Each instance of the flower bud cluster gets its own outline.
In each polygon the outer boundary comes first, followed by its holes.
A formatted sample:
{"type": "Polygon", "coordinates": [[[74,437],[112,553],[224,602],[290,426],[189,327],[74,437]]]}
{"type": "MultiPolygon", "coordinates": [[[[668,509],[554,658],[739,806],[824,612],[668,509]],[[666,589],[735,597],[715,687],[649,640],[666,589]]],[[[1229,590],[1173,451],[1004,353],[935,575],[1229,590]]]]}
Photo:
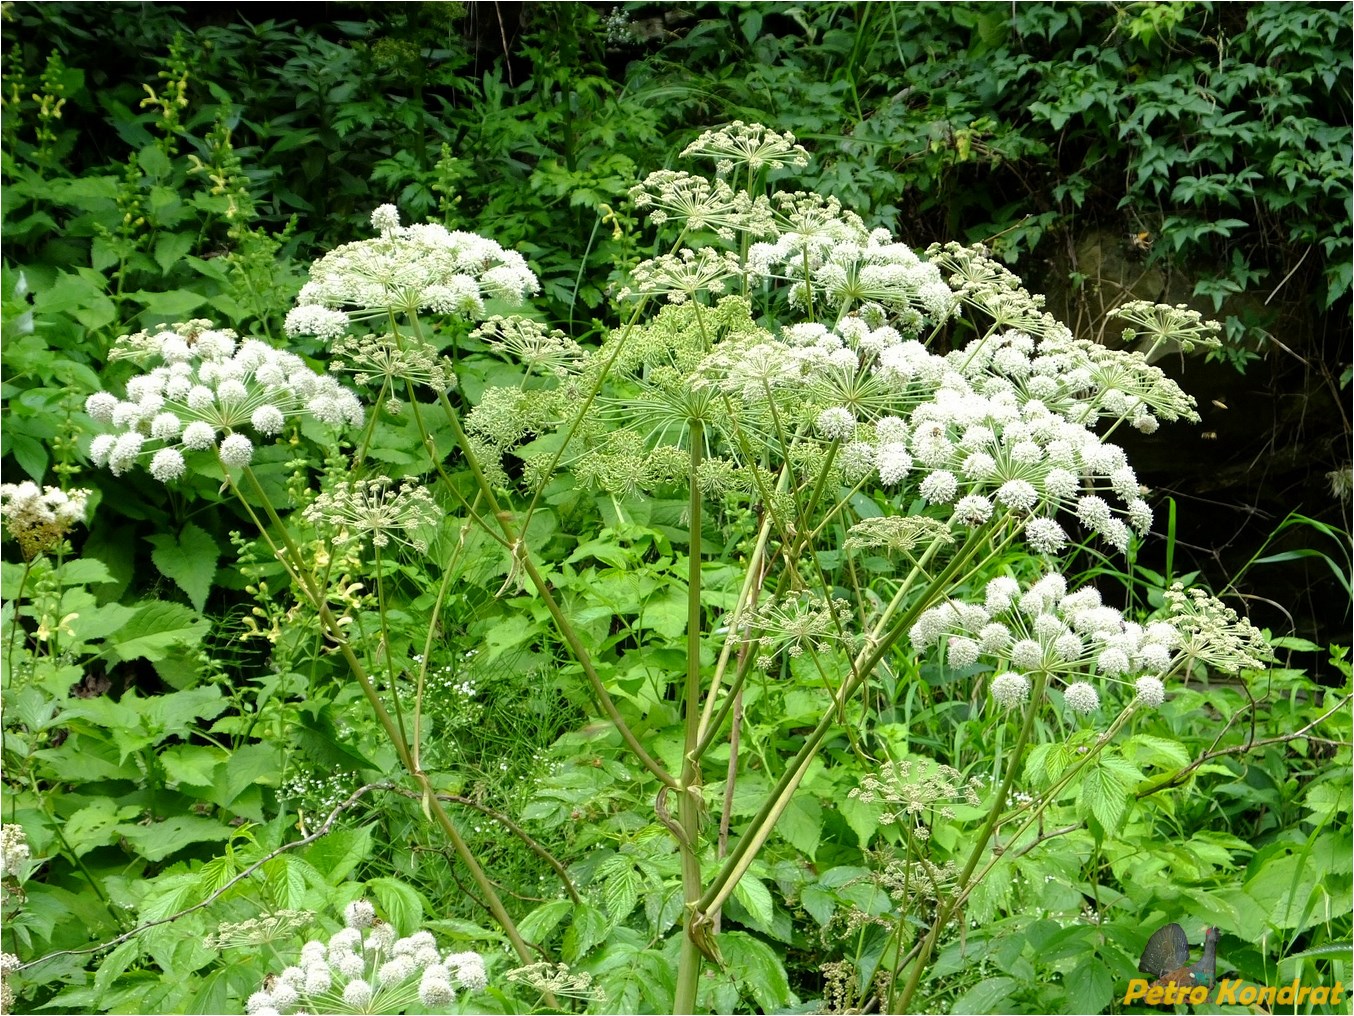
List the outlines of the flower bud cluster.
{"type": "Polygon", "coordinates": [[[117,430],[96,436],[90,446],[91,461],[120,475],[149,453],[149,472],[162,483],[177,479],[187,471],[185,452],[215,450],[223,466],[240,468],[251,462],[255,446],[249,432],[268,439],[280,434],[289,418],[309,416],[331,426],[360,425],[365,414],[357,397],[331,377],[314,372],[298,355],[275,349],[259,339],[240,339],[233,331],[212,328],[209,321],[195,320],[153,333],[138,333],[118,340],[113,356],[161,364],[128,381],[124,399],[103,391],[92,394],[84,406],[90,417],[117,430]]]}
{"type": "Polygon", "coordinates": [[[485,300],[493,298],[515,306],[539,290],[539,283],[521,255],[473,233],[448,230],[435,222],[400,226],[398,212],[392,204],[377,207],[371,218],[379,236],[342,245],[315,261],[285,325],[288,336],[314,335],[331,342],[344,334],[350,322],[385,317],[391,312],[413,314],[423,311],[478,319],[484,315],[485,300]]]}
{"type": "Polygon", "coordinates": [[[66,491],[50,486],[40,488],[30,480],[15,484],[0,484],[0,512],[8,534],[19,542],[22,554],[28,560],[58,547],[72,528],[84,522],[89,491],[84,489],[66,491]]]}
{"type": "Polygon", "coordinates": [[[423,930],[404,938],[397,937],[393,927],[377,918],[372,903],[359,899],[345,908],[345,927],[325,941],[311,940],[303,945],[298,963],[267,979],[264,987],[250,995],[244,1010],[251,1016],[273,1016],[284,1013],[330,1013],[349,1012],[398,1013],[416,1005],[439,1012],[454,1000],[458,990],[480,990],[488,984],[483,957],[472,952],[441,954],[431,933],[423,930]]]}
{"type": "Polygon", "coordinates": [[[1001,576],[987,583],[983,604],[951,600],[925,611],[909,631],[915,649],[923,652],[944,639],[947,664],[961,668],[987,661],[996,672],[989,685],[992,696],[1002,707],[1016,707],[1028,700],[1030,689],[1028,674],[1042,672],[1062,682],[1064,704],[1071,712],[1088,714],[1099,708],[1099,692],[1083,678],[1092,672],[1114,682],[1133,684],[1136,700],[1150,708],[1164,699],[1163,677],[1178,657],[1183,643],[1178,628],[1162,620],[1142,625],[1125,620],[1120,610],[1104,605],[1097,590],[1088,587],[1069,593],[1063,576],[1050,572],[1023,589],[1015,579],[1001,576]]]}

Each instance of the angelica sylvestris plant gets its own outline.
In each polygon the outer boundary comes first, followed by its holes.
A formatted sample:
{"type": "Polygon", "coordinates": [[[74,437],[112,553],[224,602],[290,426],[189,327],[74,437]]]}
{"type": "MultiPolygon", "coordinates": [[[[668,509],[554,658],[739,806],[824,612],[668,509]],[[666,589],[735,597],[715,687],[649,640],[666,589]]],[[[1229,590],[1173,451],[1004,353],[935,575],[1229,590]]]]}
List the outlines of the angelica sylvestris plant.
{"type": "MultiPolygon", "coordinates": [[[[1162,616],[1140,622],[1103,603],[1095,589],[1069,589],[1057,559],[1081,541],[1121,556],[1152,531],[1153,509],[1114,433],[1196,418],[1191,398],[1140,354],[1081,341],[982,248],[947,245],[916,252],[829,197],[779,186],[809,157],[791,135],[740,122],[703,135],[682,154],[714,172],[661,170],[630,192],[658,239],[620,292],[619,323],[594,347],[507,310],[538,290],[524,260],[489,240],[430,224],[402,226],[391,205],[372,216],[377,235],[321,257],[286,324],[289,336],[318,335],[332,352],[330,369],[367,390],[368,404],[287,352],[196,323],[126,338],[119,348],[157,363],[119,396],[92,396],[89,415],[114,427],[91,447],[94,460],[122,472],[148,457],[152,476],[177,483],[196,456],[213,455],[225,480],[264,506],[257,522],[364,693],[436,829],[447,838],[526,968],[563,971],[632,916],[645,878],[654,935],[668,938],[673,1012],[730,1005],[719,984],[753,992],[762,1009],[791,1005],[790,991],[743,985],[732,971],[766,943],[729,926],[735,920],[767,934],[774,904],[763,880],[763,850],[835,734],[878,770],[854,800],[886,809],[878,825],[902,830],[907,854],[886,873],[894,905],[885,1002],[906,1008],[951,918],[991,867],[996,827],[1021,822],[1023,836],[1076,775],[1106,753],[1118,731],[1160,704],[1192,666],[1259,667],[1264,640],[1210,597],[1174,591],[1162,616]],[[552,625],[551,641],[637,769],[636,791],[653,804],[648,845],[661,839],[673,863],[647,861],[606,882],[607,915],[580,903],[559,966],[549,951],[554,901],[531,916],[532,950],[457,829],[422,764],[427,650],[396,660],[381,555],[418,554],[433,580],[411,641],[429,646],[449,622],[443,606],[468,573],[468,532],[494,540],[505,577],[493,611],[525,610],[552,625]],[[936,665],[951,670],[1001,752],[960,769],[875,736],[884,702],[936,665]],[[255,442],[275,440],[295,417],[345,427],[351,455],[294,505],[271,505],[249,469],[255,442]],[[337,597],[299,540],[369,548],[375,561],[378,638],[361,638],[329,609],[337,597]],[[635,586],[640,603],[617,607],[613,548],[600,551],[588,528],[651,535],[667,585],[635,586]],[[746,717],[789,687],[811,693],[818,710],[792,740],[769,740],[746,717]],[[1115,718],[1040,783],[1027,777],[1025,763],[1069,730],[1078,738],[1116,708],[1115,718]],[[389,473],[374,452],[393,419],[422,447],[389,473]],[[564,557],[534,523],[555,512],[573,512],[564,557]],[[373,668],[413,703],[411,716],[375,689],[373,668]],[[935,823],[967,824],[962,841],[930,835],[935,823]],[[756,776],[756,802],[735,807],[736,788],[756,776]],[[467,354],[439,352],[458,333],[467,354]],[[665,924],[663,898],[680,900],[665,924]]],[[[1131,304],[1122,309],[1129,342],[1210,344],[1215,329],[1185,309],[1131,304]]],[[[535,980],[549,1005],[574,982],[543,976],[535,980]]]]}

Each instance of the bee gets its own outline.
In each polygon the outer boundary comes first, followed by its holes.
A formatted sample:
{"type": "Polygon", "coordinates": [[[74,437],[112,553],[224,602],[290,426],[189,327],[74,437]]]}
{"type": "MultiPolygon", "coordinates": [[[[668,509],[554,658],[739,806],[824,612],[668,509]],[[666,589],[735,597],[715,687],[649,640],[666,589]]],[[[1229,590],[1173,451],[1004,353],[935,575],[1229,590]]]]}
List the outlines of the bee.
{"type": "Polygon", "coordinates": [[[1201,439],[1206,440],[1217,440],[1218,436],[1217,431],[1205,431],[1200,434],[1201,439]]]}
{"type": "Polygon", "coordinates": [[[1139,254],[1146,254],[1150,251],[1156,239],[1150,231],[1139,231],[1129,234],[1129,245],[1132,250],[1139,254]]]}
{"type": "Polygon", "coordinates": [[[1229,408],[1224,400],[1220,398],[1210,400],[1212,405],[1221,410],[1228,410],[1229,408]]]}

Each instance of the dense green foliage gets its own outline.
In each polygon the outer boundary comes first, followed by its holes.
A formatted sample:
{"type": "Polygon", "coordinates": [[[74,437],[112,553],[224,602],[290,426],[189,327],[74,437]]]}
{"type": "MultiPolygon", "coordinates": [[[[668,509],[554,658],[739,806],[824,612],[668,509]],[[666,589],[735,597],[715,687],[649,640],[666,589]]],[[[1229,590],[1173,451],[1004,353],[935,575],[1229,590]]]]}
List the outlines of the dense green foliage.
{"type": "MultiPolygon", "coordinates": [[[[1281,661],[1259,668],[1184,664],[1158,711],[1107,694],[1120,719],[1082,718],[1054,692],[1048,712],[993,709],[990,664],[954,665],[887,625],[946,596],[981,600],[990,577],[1038,578],[1048,558],[992,530],[936,555],[953,563],[914,587],[900,577],[925,556],[862,541],[880,516],[946,519],[915,490],[852,478],[812,431],[823,402],[778,396],[739,414],[702,396],[691,333],[731,347],[817,313],[767,287],[742,304],[703,290],[685,310],[624,299],[644,261],[676,244],[720,249],[714,230],[650,229],[630,190],[707,126],[739,119],[794,133],[815,159],[778,169],[771,188],[825,194],[911,245],[984,241],[1082,335],[1118,343],[1123,298],[1193,304],[1224,322],[1218,358],[1252,374],[1292,346],[1320,406],[1347,389],[1350,268],[1350,4],[702,4],[683,12],[635,4],[606,17],[588,5],[329,4],[334,20],[250,22],[170,5],[5,4],[2,329],[5,479],[89,490],[86,522],[4,544],[4,824],[23,826],[31,860],[6,843],[3,951],[19,956],[16,1011],[233,1012],[353,899],[369,897],[389,924],[487,955],[491,987],[462,1000],[464,1011],[663,1011],[694,997],[702,1011],[841,1011],[876,1000],[920,1011],[1116,1012],[1149,931],[1168,921],[1221,928],[1223,963],[1251,983],[1351,981],[1350,674],[1345,648],[1270,632],[1281,661]],[[371,211],[384,203],[522,253],[541,285],[524,312],[546,328],[553,372],[457,314],[378,323],[450,357],[458,382],[448,398],[378,387],[363,428],[340,432],[300,419],[256,451],[247,476],[203,453],[172,483],[93,465],[90,394],[123,391],[143,367],[118,336],[202,317],[330,367],[329,343],[283,327],[314,259],[372,233],[371,211]],[[413,548],[348,542],[304,510],[352,476],[416,476],[437,501],[413,548]],[[913,826],[859,794],[886,761],[908,766],[928,795],[913,826]],[[731,619],[763,567],[768,601],[799,594],[786,616],[760,615],[763,668],[731,619]],[[715,713],[699,804],[663,779],[688,785],[697,686],[715,713]],[[822,634],[836,596],[879,645],[822,634]],[[520,938],[572,971],[528,977],[520,938]],[[731,878],[726,860],[759,831],[767,840],[731,878]],[[715,935],[693,920],[720,886],[715,935]],[[782,773],[803,763],[778,815],[782,773]],[[272,914],[271,929],[223,928],[272,914]],[[1288,333],[1297,306],[1311,330],[1288,333]]],[[[1084,541],[1060,565],[1072,586],[1092,581],[1137,622],[1170,616],[1170,584],[1202,580],[1178,561],[1168,520],[1164,568],[1084,541]]],[[[1351,565],[1342,514],[1297,503],[1257,558],[1314,560],[1346,603],[1351,565]]],[[[998,329],[981,307],[966,321],[917,333],[940,355],[998,329]]],[[[1310,471],[1348,472],[1348,422],[1310,471]]]]}

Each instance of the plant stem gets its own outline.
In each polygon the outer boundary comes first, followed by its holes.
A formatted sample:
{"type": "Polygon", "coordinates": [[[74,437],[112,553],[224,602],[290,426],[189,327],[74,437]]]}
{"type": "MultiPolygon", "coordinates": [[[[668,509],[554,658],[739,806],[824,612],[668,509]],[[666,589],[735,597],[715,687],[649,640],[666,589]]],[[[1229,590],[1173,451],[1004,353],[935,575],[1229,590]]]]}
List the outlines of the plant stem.
{"type": "MultiPolygon", "coordinates": [[[[520,934],[489,879],[439,801],[426,774],[415,765],[407,744],[391,716],[384,706],[364,667],[345,637],[341,626],[302,565],[304,558],[286,526],[276,512],[251,468],[245,465],[243,472],[258,496],[268,517],[285,547],[285,552],[274,544],[265,527],[259,529],[299,584],[318,613],[321,621],[343,656],[406,771],[415,779],[421,790],[425,811],[442,829],[483,895],[489,910],[505,932],[520,960],[525,964],[535,962],[537,958],[520,934]]],[[[227,471],[227,479],[240,501],[244,499],[227,471]]]]}
{"type": "Polygon", "coordinates": [[[468,440],[448,399],[442,393],[440,400],[463,454],[514,558],[514,567],[521,567],[526,573],[580,666],[602,709],[638,760],[669,789],[678,789],[678,783],[667,770],[646,751],[622,716],[597,673],[587,650],[553,595],[549,585],[536,566],[508,512],[501,509],[493,492],[470,448],[468,440]]]}
{"type": "MultiPolygon", "coordinates": [[[[1048,674],[1042,670],[1036,673],[1022,726],[1008,758],[1005,778],[994,796],[987,818],[972,845],[968,859],[956,883],[962,893],[985,852],[1006,805],[1007,799],[1023,760],[1023,752],[1032,732],[1036,715],[1044,703],[1044,693],[1048,674]]],[[[913,963],[897,1007],[905,1011],[913,998],[922,974],[941,932],[957,909],[958,895],[939,906],[932,924],[913,963]]]]}
{"type": "Polygon", "coordinates": [[[702,505],[698,476],[703,446],[703,429],[700,422],[692,421],[690,436],[689,504],[687,662],[684,695],[684,748],[680,780],[679,819],[685,842],[678,842],[682,870],[685,923],[676,978],[674,1014],[694,1013],[702,957],[692,933],[696,915],[695,904],[702,892],[699,848],[700,772],[697,755],[701,722],[701,649],[702,615],[700,602],[702,505]]]}

